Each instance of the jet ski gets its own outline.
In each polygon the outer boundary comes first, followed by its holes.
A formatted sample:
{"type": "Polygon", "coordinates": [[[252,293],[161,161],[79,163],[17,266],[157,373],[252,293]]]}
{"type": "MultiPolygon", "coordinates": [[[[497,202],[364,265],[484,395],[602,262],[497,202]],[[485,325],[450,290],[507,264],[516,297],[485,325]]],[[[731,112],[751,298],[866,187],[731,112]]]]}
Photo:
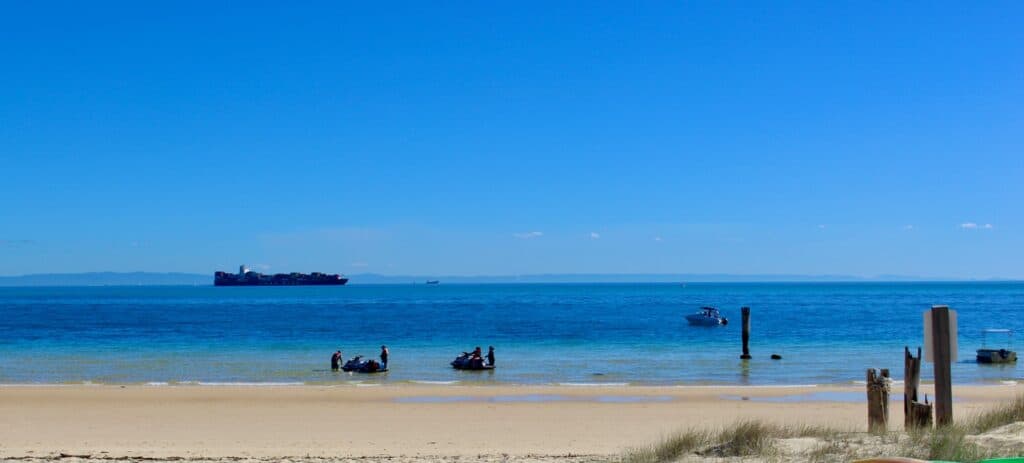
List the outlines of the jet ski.
{"type": "Polygon", "coordinates": [[[379,373],[389,371],[386,369],[382,369],[380,363],[373,359],[367,360],[362,360],[362,356],[356,356],[345,363],[342,367],[342,371],[358,373],[379,373]]]}
{"type": "Polygon", "coordinates": [[[452,367],[458,370],[491,370],[495,368],[493,365],[486,364],[482,358],[474,359],[472,357],[469,353],[464,352],[451,362],[452,367]]]}

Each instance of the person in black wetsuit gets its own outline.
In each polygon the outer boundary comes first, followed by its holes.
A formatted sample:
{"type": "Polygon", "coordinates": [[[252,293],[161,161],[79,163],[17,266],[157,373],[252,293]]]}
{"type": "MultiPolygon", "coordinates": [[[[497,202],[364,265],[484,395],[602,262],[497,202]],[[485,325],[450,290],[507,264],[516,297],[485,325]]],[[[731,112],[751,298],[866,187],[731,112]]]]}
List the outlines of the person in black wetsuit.
{"type": "Polygon", "coordinates": [[[340,369],[342,358],[342,354],[340,350],[334,353],[331,358],[331,370],[336,371],[340,369]]]}
{"type": "Polygon", "coordinates": [[[488,364],[488,365],[493,367],[495,364],[495,359],[494,348],[493,346],[489,346],[489,350],[487,356],[486,356],[488,364]]]}
{"type": "Polygon", "coordinates": [[[381,363],[380,370],[386,370],[388,364],[389,352],[388,348],[384,345],[381,346],[381,351],[380,355],[381,363]]]}

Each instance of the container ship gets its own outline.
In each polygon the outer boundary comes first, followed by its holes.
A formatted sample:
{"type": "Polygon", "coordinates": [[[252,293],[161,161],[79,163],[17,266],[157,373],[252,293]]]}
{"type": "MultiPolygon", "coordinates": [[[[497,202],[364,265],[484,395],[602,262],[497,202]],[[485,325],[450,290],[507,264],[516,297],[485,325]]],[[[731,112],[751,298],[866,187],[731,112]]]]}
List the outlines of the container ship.
{"type": "Polygon", "coordinates": [[[307,274],[294,272],[286,274],[266,274],[250,271],[248,267],[241,265],[238,274],[218,271],[214,275],[214,286],[289,286],[312,285],[345,285],[349,280],[343,276],[336,274],[326,274],[318,272],[307,274]]]}

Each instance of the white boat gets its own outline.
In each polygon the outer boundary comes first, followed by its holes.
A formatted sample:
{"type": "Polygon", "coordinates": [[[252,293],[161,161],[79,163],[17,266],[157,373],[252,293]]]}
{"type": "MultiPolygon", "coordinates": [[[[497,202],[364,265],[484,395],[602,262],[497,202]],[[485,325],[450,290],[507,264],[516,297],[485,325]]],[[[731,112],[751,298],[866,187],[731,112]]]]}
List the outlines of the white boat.
{"type": "Polygon", "coordinates": [[[692,325],[703,326],[711,326],[726,325],[729,321],[721,315],[717,308],[711,307],[702,307],[700,312],[688,315],[684,318],[692,325]]]}
{"type": "Polygon", "coordinates": [[[1008,348],[1011,347],[1012,331],[1008,329],[985,329],[983,332],[983,344],[982,348],[977,350],[977,354],[976,358],[978,363],[1012,363],[1017,361],[1017,354],[1008,348]],[[1008,339],[1007,344],[1007,348],[997,349],[987,348],[986,343],[988,334],[1006,334],[1008,339]]]}

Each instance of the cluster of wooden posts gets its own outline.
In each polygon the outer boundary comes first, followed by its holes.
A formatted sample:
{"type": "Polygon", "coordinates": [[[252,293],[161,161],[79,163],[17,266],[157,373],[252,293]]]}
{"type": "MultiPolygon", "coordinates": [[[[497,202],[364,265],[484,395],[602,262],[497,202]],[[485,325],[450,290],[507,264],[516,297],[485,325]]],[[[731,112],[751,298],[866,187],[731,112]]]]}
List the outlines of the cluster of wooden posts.
{"type": "MultiPolygon", "coordinates": [[[[923,359],[920,346],[915,357],[910,351],[909,347],[905,347],[904,364],[904,429],[927,428],[932,426],[932,411],[934,407],[936,425],[941,426],[952,424],[951,362],[956,357],[953,348],[955,344],[955,313],[946,306],[934,306],[926,315],[926,339],[929,343],[929,358],[934,364],[935,386],[935,404],[930,404],[926,394],[922,403],[919,394],[921,364],[923,359]],[[951,312],[954,316],[951,330],[951,312]]],[[[891,390],[890,374],[888,369],[867,369],[867,382],[868,428],[870,432],[884,432],[888,429],[889,417],[889,398],[891,390]]],[[[742,319],[742,354],[740,358],[746,360],[751,359],[749,347],[750,331],[750,307],[741,307],[742,319]]]]}
{"type": "MultiPolygon", "coordinates": [[[[941,426],[952,424],[952,415],[951,362],[954,354],[951,349],[950,309],[945,306],[934,306],[927,315],[931,326],[930,339],[931,359],[934,363],[935,383],[935,403],[930,405],[926,394],[922,403],[919,396],[920,370],[922,359],[921,348],[917,348],[917,356],[913,356],[909,348],[905,346],[904,365],[904,429],[927,428],[932,427],[932,411],[934,405],[936,425],[941,426]]],[[[889,420],[889,397],[891,380],[888,369],[867,369],[868,431],[873,432],[886,432],[889,420]]]]}

